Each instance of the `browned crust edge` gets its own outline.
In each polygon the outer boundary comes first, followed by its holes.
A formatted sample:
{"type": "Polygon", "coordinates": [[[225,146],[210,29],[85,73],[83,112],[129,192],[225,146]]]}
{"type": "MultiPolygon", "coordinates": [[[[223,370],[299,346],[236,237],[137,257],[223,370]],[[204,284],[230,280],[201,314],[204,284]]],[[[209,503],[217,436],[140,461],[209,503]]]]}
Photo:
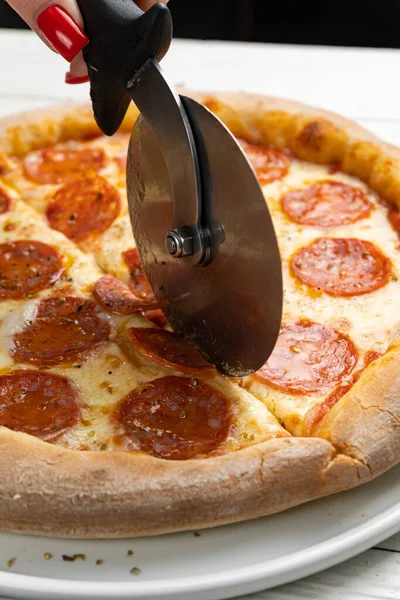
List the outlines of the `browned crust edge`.
{"type": "Polygon", "coordinates": [[[312,499],[349,488],[368,479],[370,474],[367,468],[356,460],[336,453],[330,442],[316,438],[281,438],[213,459],[181,461],[166,461],[147,456],[116,452],[77,452],[50,445],[26,435],[0,429],[0,529],[15,532],[26,532],[59,537],[99,538],[143,536],[220,525],[273,513],[312,499]]]}
{"type": "MultiPolygon", "coordinates": [[[[383,357],[368,367],[358,382],[327,415],[313,434],[320,437],[275,439],[218,458],[180,462],[118,452],[76,452],[47,444],[30,436],[0,428],[0,528],[5,531],[31,533],[61,537],[102,538],[141,536],[220,525],[273,513],[312,499],[350,488],[374,477],[400,460],[400,376],[400,347],[396,342],[383,357]]],[[[339,164],[343,171],[358,177],[386,199],[400,204],[400,150],[382,142],[352,122],[330,113],[285,100],[245,94],[189,94],[206,103],[236,134],[251,141],[282,148],[289,148],[300,158],[320,163],[339,164]]],[[[29,150],[66,140],[88,138],[98,133],[89,107],[70,106],[47,108],[0,120],[0,156],[14,155],[21,156],[29,150]]],[[[138,114],[133,107],[122,127],[128,132],[138,114]]]]}

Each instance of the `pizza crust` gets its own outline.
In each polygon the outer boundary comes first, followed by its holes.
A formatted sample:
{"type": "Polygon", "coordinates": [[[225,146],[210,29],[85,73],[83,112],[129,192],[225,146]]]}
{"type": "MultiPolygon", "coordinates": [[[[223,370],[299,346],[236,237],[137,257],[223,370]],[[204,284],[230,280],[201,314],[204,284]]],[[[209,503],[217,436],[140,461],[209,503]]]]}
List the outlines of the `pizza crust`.
{"type": "MultiPolygon", "coordinates": [[[[167,461],[140,454],[121,452],[77,452],[51,445],[30,436],[0,428],[0,525],[1,530],[54,536],[88,538],[139,536],[220,525],[277,512],[303,502],[356,486],[383,472],[400,460],[400,343],[395,341],[386,354],[366,369],[359,380],[312,431],[310,438],[292,437],[275,439],[226,455],[209,459],[181,461],[167,461]]],[[[296,157],[319,163],[340,163],[343,171],[361,179],[375,191],[400,206],[400,150],[382,142],[352,122],[327,112],[284,100],[244,94],[189,94],[207,104],[236,134],[256,143],[291,149],[296,157]]],[[[70,139],[81,139],[99,134],[88,107],[67,106],[40,110],[0,121],[0,168],[6,169],[8,156],[22,156],[30,150],[70,139]]],[[[129,132],[138,114],[133,106],[124,122],[123,129],[129,132]]]]}
{"type": "Polygon", "coordinates": [[[0,529],[12,532],[27,532],[57,537],[100,538],[143,536],[220,525],[273,513],[303,502],[349,488],[369,479],[369,470],[355,459],[336,453],[332,445],[324,440],[315,438],[281,438],[213,459],[178,461],[165,461],[148,456],[118,452],[75,452],[44,443],[30,436],[1,429],[0,434],[0,529]]]}
{"type": "Polygon", "coordinates": [[[252,142],[281,149],[290,148],[296,158],[320,164],[338,164],[343,172],[356,177],[365,183],[373,190],[400,207],[400,149],[392,145],[383,142],[366,130],[350,120],[330,112],[304,105],[298,102],[277,98],[243,93],[199,94],[190,92],[189,95],[203,102],[238,136],[242,136],[252,142]]]}
{"type": "Polygon", "coordinates": [[[400,341],[396,340],[382,357],[367,367],[359,380],[339,401],[311,433],[320,436],[330,441],[337,450],[355,458],[367,466],[373,477],[400,461],[400,341]]]}

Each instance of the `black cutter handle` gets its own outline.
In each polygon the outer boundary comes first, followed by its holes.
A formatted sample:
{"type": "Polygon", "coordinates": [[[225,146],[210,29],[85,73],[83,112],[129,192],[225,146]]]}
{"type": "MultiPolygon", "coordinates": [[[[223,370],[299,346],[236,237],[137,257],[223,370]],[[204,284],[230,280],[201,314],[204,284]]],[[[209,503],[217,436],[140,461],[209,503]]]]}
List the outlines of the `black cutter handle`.
{"type": "Polygon", "coordinates": [[[172,37],[172,20],[169,9],[160,1],[145,13],[139,9],[133,0],[77,0],[82,14],[89,43],[83,50],[83,55],[88,68],[91,86],[91,98],[96,121],[101,130],[107,135],[113,135],[120,126],[130,103],[130,98],[126,92],[126,86],[148,59],[161,60],[168,50],[172,37]]]}

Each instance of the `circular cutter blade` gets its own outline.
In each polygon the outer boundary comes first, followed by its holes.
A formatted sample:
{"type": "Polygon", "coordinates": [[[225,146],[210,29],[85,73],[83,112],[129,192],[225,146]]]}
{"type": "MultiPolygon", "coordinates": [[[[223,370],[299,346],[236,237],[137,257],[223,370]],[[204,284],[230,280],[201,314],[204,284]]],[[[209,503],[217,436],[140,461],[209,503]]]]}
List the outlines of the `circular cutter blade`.
{"type": "Polygon", "coordinates": [[[165,238],[174,221],[174,207],[171,182],[174,176],[174,165],[167,165],[156,136],[146,121],[140,116],[131,135],[128,157],[128,195],[133,232],[145,272],[159,301],[166,301],[165,315],[173,329],[191,340],[220,371],[231,376],[245,376],[257,370],[266,362],[274,347],[280,329],[282,306],[282,280],[280,256],[273,226],[262,192],[252,168],[239,145],[223,124],[207,109],[191,99],[182,98],[194,132],[199,160],[205,165],[209,175],[207,197],[212,219],[223,232],[223,239],[212,261],[206,266],[192,266],[183,259],[173,257],[166,251],[165,238]]]}

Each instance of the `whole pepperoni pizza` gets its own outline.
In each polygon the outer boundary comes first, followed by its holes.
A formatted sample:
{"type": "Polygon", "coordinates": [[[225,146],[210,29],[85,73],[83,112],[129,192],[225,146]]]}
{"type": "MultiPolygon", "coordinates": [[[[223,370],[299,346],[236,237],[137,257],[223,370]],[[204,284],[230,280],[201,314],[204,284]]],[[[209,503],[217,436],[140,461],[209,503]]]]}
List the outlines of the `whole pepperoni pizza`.
{"type": "Polygon", "coordinates": [[[57,108],[2,121],[0,132],[0,528],[8,531],[79,537],[126,537],[212,526],[265,515],[363,483],[400,461],[400,344],[398,340],[400,291],[400,152],[340,117],[287,101],[247,95],[194,95],[225,122],[241,143],[261,183],[279,239],[284,279],[284,314],[279,338],[272,356],[258,372],[246,378],[231,380],[219,374],[190,343],[170,330],[141,266],[129,222],[125,183],[125,164],[129,133],[138,114],[134,108],[114,138],[101,137],[87,107],[57,108]]]}

